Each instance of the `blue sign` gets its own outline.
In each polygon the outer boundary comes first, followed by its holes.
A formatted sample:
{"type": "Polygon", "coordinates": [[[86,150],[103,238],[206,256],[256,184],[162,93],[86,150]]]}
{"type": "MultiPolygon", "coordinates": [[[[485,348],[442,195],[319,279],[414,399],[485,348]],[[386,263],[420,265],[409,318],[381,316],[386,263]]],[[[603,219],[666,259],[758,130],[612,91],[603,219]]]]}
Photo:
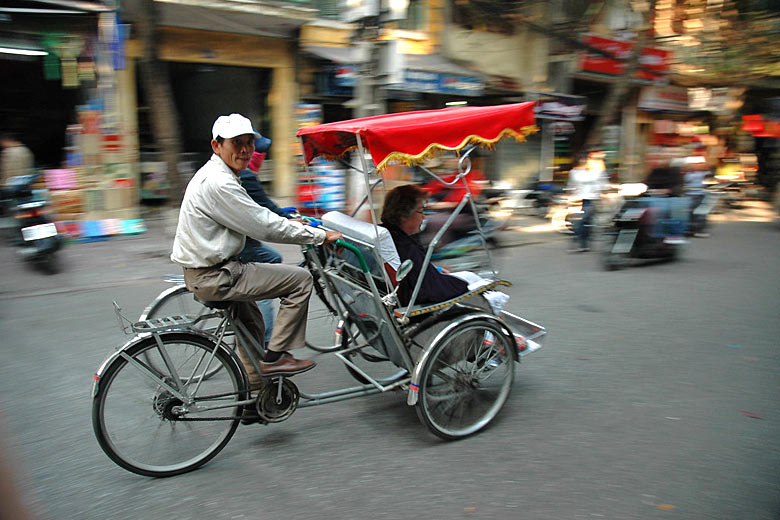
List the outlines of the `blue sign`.
{"type": "Polygon", "coordinates": [[[484,88],[484,83],[482,79],[477,77],[464,76],[449,74],[428,72],[412,70],[406,70],[404,73],[404,80],[402,84],[392,86],[393,89],[444,94],[449,94],[465,96],[482,96],[484,88]]]}

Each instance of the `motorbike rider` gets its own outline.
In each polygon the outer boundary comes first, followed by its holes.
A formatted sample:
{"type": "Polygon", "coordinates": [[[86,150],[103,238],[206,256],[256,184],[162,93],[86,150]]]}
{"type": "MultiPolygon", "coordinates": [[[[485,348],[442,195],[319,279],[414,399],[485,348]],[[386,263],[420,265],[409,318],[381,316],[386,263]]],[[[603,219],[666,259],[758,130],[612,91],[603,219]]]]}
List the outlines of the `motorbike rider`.
{"type": "Polygon", "coordinates": [[[683,197],[683,179],[680,159],[675,159],[667,166],[660,166],[653,168],[645,180],[648,189],[647,196],[642,198],[654,210],[650,213],[652,220],[650,224],[650,235],[655,239],[662,239],[668,243],[683,243],[688,221],[688,203],[687,198],[683,197]]]}
{"type": "Polygon", "coordinates": [[[4,186],[10,177],[24,175],[31,173],[34,167],[34,158],[32,153],[14,134],[8,133],[0,135],[0,146],[3,149],[0,155],[0,186],[4,186]]]}
{"type": "MultiPolygon", "coordinates": [[[[279,297],[281,302],[272,337],[265,352],[259,354],[261,375],[296,374],[312,369],[315,364],[312,360],[297,359],[287,352],[292,349],[304,347],[305,342],[306,320],[313,281],[310,273],[299,267],[282,264],[242,263],[235,257],[244,247],[245,237],[296,244],[313,244],[332,243],[341,237],[341,233],[314,228],[281,217],[254,202],[238,181],[239,172],[247,167],[254,149],[254,139],[261,136],[252,127],[251,121],[241,114],[218,117],[212,128],[211,146],[214,153],[208,162],[198,170],[188,184],[183,198],[171,256],[171,260],[182,266],[186,286],[193,294],[204,300],[236,302],[230,311],[243,322],[251,334],[260,340],[264,335],[264,324],[262,316],[254,301],[279,297]]],[[[261,383],[261,377],[251,364],[242,359],[252,384],[261,383]]]]}

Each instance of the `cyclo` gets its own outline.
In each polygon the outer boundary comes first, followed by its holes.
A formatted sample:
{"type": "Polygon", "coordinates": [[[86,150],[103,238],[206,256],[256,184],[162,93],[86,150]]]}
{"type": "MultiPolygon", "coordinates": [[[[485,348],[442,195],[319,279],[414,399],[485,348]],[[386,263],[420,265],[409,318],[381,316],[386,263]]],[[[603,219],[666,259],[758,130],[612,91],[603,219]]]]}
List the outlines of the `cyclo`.
{"type": "MultiPolygon", "coordinates": [[[[374,202],[375,193],[384,183],[381,173],[391,160],[419,165],[432,154],[448,150],[460,153],[459,172],[451,183],[461,182],[467,190],[448,221],[431,242],[424,261],[427,266],[436,243],[450,222],[467,207],[477,215],[465,177],[470,169],[469,154],[478,146],[489,147],[506,136],[522,141],[534,128],[533,102],[489,107],[466,107],[385,115],[310,127],[299,130],[307,165],[318,155],[343,159],[347,152],[357,152],[366,186],[364,201],[372,218],[370,223],[334,211],[322,216],[321,226],[343,232],[344,239],[334,247],[304,246],[303,257],[315,280],[315,288],[336,321],[330,355],[336,356],[360,384],[318,393],[301,392],[290,376],[268,376],[259,391],[250,390],[247,374],[227,337],[235,333],[240,345],[253,344],[259,353],[263,351],[256,339],[249,336],[243,324],[226,312],[231,302],[201,302],[210,312],[202,315],[176,315],[129,322],[114,304],[122,329],[135,335],[104,360],[94,376],[92,417],[94,431],[101,448],[120,467],[142,475],[160,477],[176,475],[198,468],[219,453],[235,433],[246,409],[256,413],[261,424],[284,421],[300,408],[394,390],[402,391],[429,430],[443,439],[460,439],[482,430],[500,411],[510,394],[516,361],[541,347],[546,331],[543,327],[506,311],[493,311],[483,293],[509,283],[494,276],[473,286],[465,295],[433,305],[414,304],[423,278],[417,280],[408,306],[400,306],[396,290],[411,268],[411,261],[401,263],[388,231],[377,224],[374,202]],[[204,320],[216,325],[202,327],[204,320]]],[[[249,348],[247,353],[258,370],[258,361],[249,348]]],[[[483,236],[487,258],[492,261],[483,236]]]]}

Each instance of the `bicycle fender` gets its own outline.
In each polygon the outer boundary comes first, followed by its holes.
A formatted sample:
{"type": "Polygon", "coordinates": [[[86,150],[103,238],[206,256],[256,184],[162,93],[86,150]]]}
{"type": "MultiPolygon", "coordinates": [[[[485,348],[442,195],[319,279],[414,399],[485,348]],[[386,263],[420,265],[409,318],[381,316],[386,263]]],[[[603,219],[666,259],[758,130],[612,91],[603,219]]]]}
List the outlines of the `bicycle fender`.
{"type": "MultiPolygon", "coordinates": [[[[151,333],[141,333],[136,335],[114,351],[103,361],[96,372],[93,377],[92,394],[93,399],[98,395],[100,388],[100,382],[106,370],[122,353],[127,351],[142,341],[145,341],[154,335],[151,333]]],[[[162,339],[167,335],[185,333],[199,336],[213,342],[215,338],[209,334],[196,329],[182,329],[180,330],[171,330],[159,333],[162,339]]],[[[229,354],[233,358],[242,366],[235,353],[223,343],[219,343],[219,347],[229,354]]]]}
{"type": "Polygon", "coordinates": [[[166,299],[172,294],[174,294],[183,290],[187,290],[185,285],[183,283],[179,283],[175,285],[170,287],[162,292],[151,302],[144,308],[140,316],[138,321],[142,321],[146,320],[151,309],[155,307],[158,303],[166,299]]]}
{"type": "Polygon", "coordinates": [[[487,313],[475,313],[462,316],[449,323],[444,329],[437,334],[426,349],[422,353],[412,372],[407,399],[408,406],[414,406],[417,402],[419,394],[419,384],[423,367],[425,366],[431,353],[451,330],[460,325],[471,321],[482,320],[492,322],[510,338],[512,342],[515,342],[514,336],[505,324],[495,316],[487,313]]]}

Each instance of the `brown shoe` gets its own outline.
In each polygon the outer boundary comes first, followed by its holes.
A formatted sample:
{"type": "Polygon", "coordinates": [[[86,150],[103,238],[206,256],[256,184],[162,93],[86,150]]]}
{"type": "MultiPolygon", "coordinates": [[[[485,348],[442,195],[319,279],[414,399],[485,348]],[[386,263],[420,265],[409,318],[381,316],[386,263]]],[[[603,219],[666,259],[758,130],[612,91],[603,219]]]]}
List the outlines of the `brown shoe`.
{"type": "Polygon", "coordinates": [[[313,361],[309,360],[299,360],[290,355],[285,353],[281,358],[274,362],[260,362],[261,374],[265,376],[280,375],[292,375],[301,373],[309,370],[317,364],[313,361]]]}

